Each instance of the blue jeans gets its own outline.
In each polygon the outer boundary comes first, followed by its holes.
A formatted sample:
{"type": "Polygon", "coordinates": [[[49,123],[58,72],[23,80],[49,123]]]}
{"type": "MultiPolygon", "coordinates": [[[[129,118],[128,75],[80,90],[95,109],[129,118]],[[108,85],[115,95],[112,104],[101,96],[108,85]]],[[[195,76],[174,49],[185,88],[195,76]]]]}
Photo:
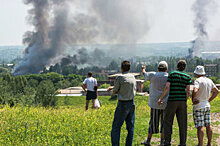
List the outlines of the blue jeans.
{"type": "Polygon", "coordinates": [[[132,146],[133,140],[134,131],[135,115],[135,106],[134,101],[122,102],[118,101],[118,103],[117,107],[115,111],[113,125],[112,124],[111,138],[112,146],[119,146],[120,140],[120,135],[121,127],[123,124],[125,120],[126,123],[126,128],[128,132],[126,140],[126,146],[132,146]]]}

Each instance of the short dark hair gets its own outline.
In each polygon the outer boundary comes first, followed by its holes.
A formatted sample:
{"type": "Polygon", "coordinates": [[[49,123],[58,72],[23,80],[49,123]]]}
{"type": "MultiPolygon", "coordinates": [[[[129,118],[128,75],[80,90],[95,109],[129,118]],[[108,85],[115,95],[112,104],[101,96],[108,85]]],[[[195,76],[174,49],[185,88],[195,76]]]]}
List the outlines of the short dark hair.
{"type": "Polygon", "coordinates": [[[158,71],[160,72],[164,72],[168,69],[166,67],[164,68],[159,68],[158,66],[158,71]]]}
{"type": "Polygon", "coordinates": [[[180,72],[181,71],[185,70],[186,66],[186,64],[187,64],[185,60],[179,60],[177,64],[177,68],[180,72]]]}
{"type": "Polygon", "coordinates": [[[130,70],[130,65],[131,65],[129,61],[122,61],[121,64],[121,68],[122,68],[124,72],[126,72],[130,70]]]}
{"type": "Polygon", "coordinates": [[[88,76],[91,77],[92,76],[92,72],[88,72],[88,76]]]}

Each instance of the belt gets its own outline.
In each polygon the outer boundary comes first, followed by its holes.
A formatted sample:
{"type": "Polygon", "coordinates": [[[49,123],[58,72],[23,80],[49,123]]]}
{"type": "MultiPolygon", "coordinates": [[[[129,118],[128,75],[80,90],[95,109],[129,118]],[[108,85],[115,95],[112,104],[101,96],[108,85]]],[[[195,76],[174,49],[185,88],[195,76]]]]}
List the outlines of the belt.
{"type": "Polygon", "coordinates": [[[133,101],[133,99],[131,100],[117,100],[120,102],[129,102],[133,101]]]}

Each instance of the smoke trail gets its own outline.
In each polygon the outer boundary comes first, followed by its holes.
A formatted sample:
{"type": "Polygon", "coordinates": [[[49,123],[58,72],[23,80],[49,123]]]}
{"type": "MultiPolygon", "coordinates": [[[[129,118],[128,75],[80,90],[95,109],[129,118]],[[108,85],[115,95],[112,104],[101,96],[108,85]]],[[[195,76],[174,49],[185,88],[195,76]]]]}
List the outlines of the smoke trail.
{"type": "MultiPolygon", "coordinates": [[[[123,0],[118,1],[116,0],[93,0],[89,1],[75,0],[25,0],[24,3],[28,5],[32,5],[34,8],[29,11],[29,21],[34,27],[34,31],[25,33],[23,41],[28,46],[25,50],[23,59],[13,70],[14,75],[33,73],[39,73],[45,67],[58,62],[61,60],[65,50],[75,44],[106,43],[127,43],[133,45],[147,33],[149,29],[147,18],[147,14],[144,6],[145,0],[139,0],[138,4],[135,0],[129,0],[131,1],[123,0]]],[[[97,53],[101,53],[97,51],[95,53],[89,54],[95,56],[92,60],[97,63],[101,58],[97,53]],[[97,55],[100,59],[95,59],[97,55]]],[[[83,59],[78,59],[78,63],[80,64],[88,62],[86,57],[83,59]]],[[[124,50],[117,49],[110,51],[116,54],[124,50]]],[[[131,52],[130,48],[126,48],[123,52],[131,52]]],[[[78,54],[82,53],[79,49],[78,54]]]]}
{"type": "Polygon", "coordinates": [[[144,7],[144,3],[147,3],[142,0],[137,1],[135,0],[119,0],[121,1],[115,0],[93,0],[92,4],[92,8],[95,10],[95,14],[99,17],[96,18],[101,21],[100,24],[102,38],[112,42],[115,43],[133,43],[137,42],[140,38],[144,36],[148,30],[149,29],[148,22],[146,19],[147,16],[146,7],[144,7]]]}
{"type": "Polygon", "coordinates": [[[47,18],[49,15],[48,8],[49,4],[48,0],[25,0],[24,3],[27,4],[31,4],[35,7],[28,12],[33,15],[29,15],[29,23],[33,25],[35,27],[35,31],[31,32],[27,32],[24,36],[23,42],[29,46],[24,50],[25,55],[22,61],[18,64],[21,64],[15,68],[15,75],[19,74],[32,73],[38,72],[43,66],[44,68],[44,60],[42,61],[37,61],[43,59],[40,55],[34,55],[37,54],[42,54],[44,53],[46,48],[47,48],[48,35],[48,31],[49,23],[47,18]]]}
{"type": "Polygon", "coordinates": [[[208,37],[207,26],[210,14],[216,11],[216,4],[214,0],[196,0],[192,7],[192,9],[194,12],[195,13],[194,26],[196,30],[196,32],[195,33],[197,37],[195,41],[194,42],[193,46],[194,56],[196,56],[200,57],[201,55],[201,54],[200,50],[204,49],[205,45],[205,41],[209,40],[208,39],[208,37]]]}

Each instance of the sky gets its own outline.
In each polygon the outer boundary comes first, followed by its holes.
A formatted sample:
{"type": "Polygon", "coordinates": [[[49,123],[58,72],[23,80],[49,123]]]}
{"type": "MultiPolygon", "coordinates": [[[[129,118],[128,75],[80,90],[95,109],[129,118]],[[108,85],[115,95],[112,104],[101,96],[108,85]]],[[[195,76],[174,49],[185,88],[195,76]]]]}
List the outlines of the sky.
{"type": "MultiPolygon", "coordinates": [[[[192,5],[196,0],[146,0],[150,4],[146,7],[148,10],[148,17],[150,28],[148,32],[144,37],[139,40],[140,43],[154,43],[177,42],[186,42],[195,39],[195,30],[193,24],[194,15],[191,9],[192,5]]],[[[27,11],[32,7],[23,4],[23,0],[0,0],[0,46],[13,45],[22,45],[22,41],[23,35],[26,31],[33,29],[26,21],[27,17],[27,11]]],[[[220,12],[220,0],[215,0],[218,5],[218,11],[210,16],[210,20],[207,26],[207,30],[209,35],[209,41],[220,41],[220,18],[219,20],[220,12]]]]}

